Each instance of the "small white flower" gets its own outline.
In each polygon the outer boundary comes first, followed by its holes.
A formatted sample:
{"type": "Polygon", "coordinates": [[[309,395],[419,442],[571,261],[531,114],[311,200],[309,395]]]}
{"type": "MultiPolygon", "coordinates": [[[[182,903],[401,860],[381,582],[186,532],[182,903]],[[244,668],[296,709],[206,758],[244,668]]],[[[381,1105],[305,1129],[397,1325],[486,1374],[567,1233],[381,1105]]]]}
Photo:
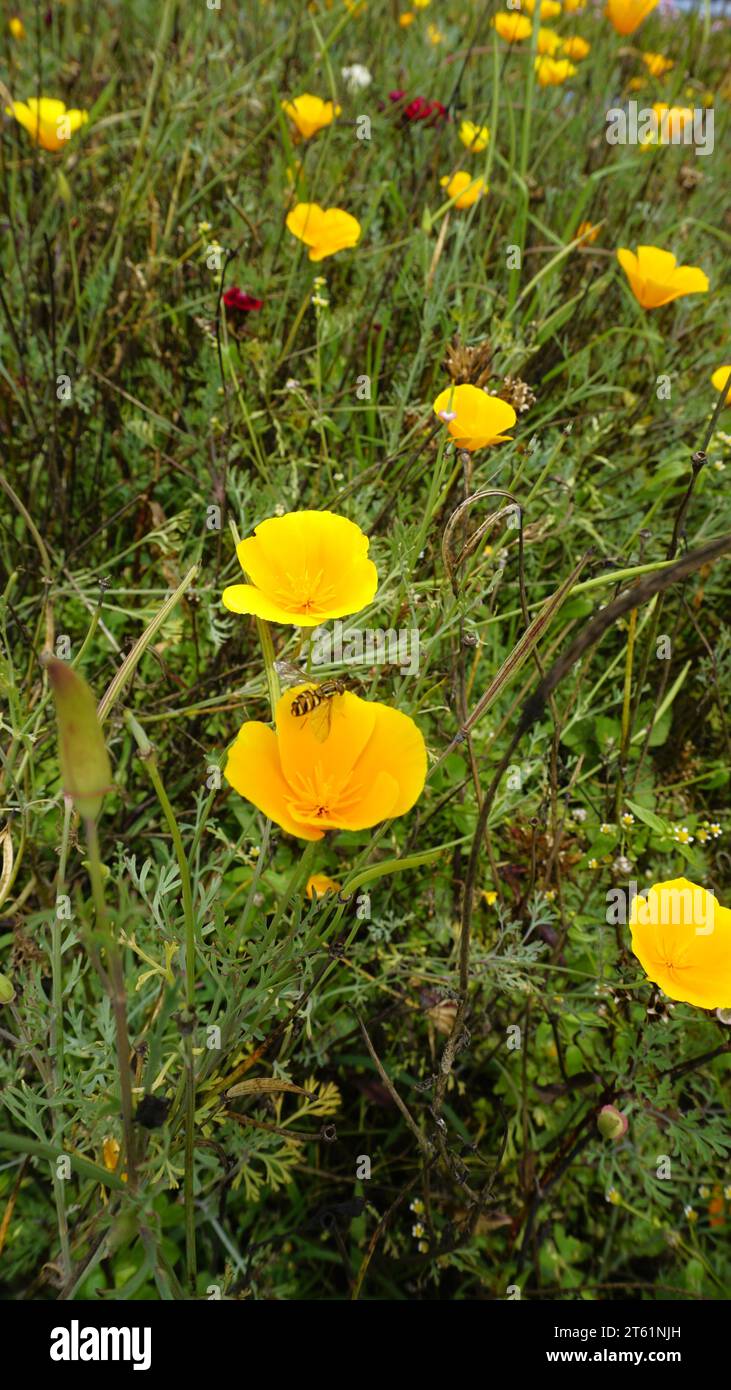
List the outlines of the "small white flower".
{"type": "Polygon", "coordinates": [[[687,826],[676,826],[673,827],[673,837],[676,842],[683,844],[691,844],[695,837],[689,833],[687,826]]]}
{"type": "Polygon", "coordinates": [[[349,91],[356,92],[363,90],[370,86],[373,80],[372,75],[367,67],[358,63],[341,68],[341,74],[349,91]]]}

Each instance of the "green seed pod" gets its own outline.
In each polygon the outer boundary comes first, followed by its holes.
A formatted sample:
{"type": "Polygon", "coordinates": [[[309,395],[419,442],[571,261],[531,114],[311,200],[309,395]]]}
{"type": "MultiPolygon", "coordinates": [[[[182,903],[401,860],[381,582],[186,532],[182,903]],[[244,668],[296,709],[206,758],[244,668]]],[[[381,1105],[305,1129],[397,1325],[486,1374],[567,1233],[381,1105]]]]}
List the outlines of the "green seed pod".
{"type": "Polygon", "coordinates": [[[67,662],[50,657],[45,664],[55,699],[59,737],[59,757],[64,793],[72,798],[79,813],[84,819],[96,819],[101,810],[103,794],[111,789],[112,777],[110,761],[97,715],[95,697],[89,686],[67,662]]]}
{"type": "Polygon", "coordinates": [[[7,976],[0,974],[0,1005],[10,1004],[15,998],[15,990],[11,980],[7,976]]]}

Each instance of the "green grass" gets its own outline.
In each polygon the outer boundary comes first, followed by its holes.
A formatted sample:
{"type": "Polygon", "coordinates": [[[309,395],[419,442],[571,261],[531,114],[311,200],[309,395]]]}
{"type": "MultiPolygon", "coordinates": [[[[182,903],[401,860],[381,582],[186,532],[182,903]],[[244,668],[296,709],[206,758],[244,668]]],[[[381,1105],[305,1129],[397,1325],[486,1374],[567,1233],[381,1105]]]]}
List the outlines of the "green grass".
{"type": "Polygon", "coordinates": [[[725,547],[674,569],[727,532],[731,442],[709,374],[728,359],[728,27],[710,30],[706,13],[650,19],[622,40],[597,10],[560,18],[557,29],[589,38],[593,50],[564,88],[533,84],[529,54],[494,37],[489,4],[436,0],[402,31],[392,0],[371,0],[361,15],[340,4],[71,3],[29,4],[21,43],[2,30],[0,76],[15,101],[40,93],[89,110],[90,120],[59,155],[40,150],[6,117],[0,139],[0,371],[3,757],[0,967],[17,992],[0,1014],[0,1278],[6,1298],[199,1298],[299,1299],[504,1299],[517,1283],[523,1298],[728,1298],[729,1032],[712,1012],[659,999],[630,950],[629,929],[606,921],[609,890],[685,875],[731,903],[726,839],[699,835],[706,821],[728,826],[729,574],[725,547]],[[234,543],[266,517],[300,508],[333,509],[368,533],[380,580],[374,604],[345,625],[419,630],[419,672],[363,666],[361,693],[410,713],[428,741],[430,777],[413,812],[371,832],[334,832],[310,850],[269,823],[221,779],[226,750],[245,719],[269,720],[276,661],[303,656],[299,631],[229,614],[219,595],[240,576],[234,543]],[[114,1011],[89,949],[95,913],[85,828],[64,804],[44,649],[70,660],[98,695],[115,778],[99,824],[104,899],[123,963],[133,1102],[160,1124],[135,1124],[136,1183],[105,1167],[111,1139],[123,1146],[114,1011]],[[464,458],[448,448],[431,403],[449,382],[444,355],[453,344],[491,347],[491,390],[517,377],[536,395],[509,442],[464,458]],[[628,98],[696,105],[713,93],[715,151],[609,146],[604,112],[628,98]],[[709,274],[711,290],[647,312],[634,300],[614,252],[646,242],[709,274]],[[301,198],[349,210],[363,226],[359,246],[314,265],[284,226],[294,184],[301,198]],[[467,153],[452,122],[404,122],[387,94],[400,87],[491,127],[484,154],[467,153]],[[308,91],[340,101],[341,118],[296,148],[279,101],[308,91]],[[460,166],[486,177],[490,193],[466,212],[447,204],[439,179],[460,166]],[[243,320],[225,316],[213,242],[226,278],[265,302],[243,320]],[[312,906],[301,890],[310,871],[331,874],[353,898],[312,906]],[[643,49],[672,56],[673,72],[632,92],[643,49]],[[595,1115],[612,1102],[630,1118],[621,1144],[601,1139],[595,1115]],[[581,650],[543,703],[525,704],[574,641],[581,650]],[[596,635],[591,617],[636,584],[638,598],[596,635]],[[303,1089],[224,1095],[237,1082],[276,1079],[303,1089]],[[340,69],[357,61],[371,69],[372,86],[351,94],[340,69]],[[583,219],[602,226],[591,247],[571,245],[583,219]],[[327,306],[311,304],[316,274],[327,306]]]}

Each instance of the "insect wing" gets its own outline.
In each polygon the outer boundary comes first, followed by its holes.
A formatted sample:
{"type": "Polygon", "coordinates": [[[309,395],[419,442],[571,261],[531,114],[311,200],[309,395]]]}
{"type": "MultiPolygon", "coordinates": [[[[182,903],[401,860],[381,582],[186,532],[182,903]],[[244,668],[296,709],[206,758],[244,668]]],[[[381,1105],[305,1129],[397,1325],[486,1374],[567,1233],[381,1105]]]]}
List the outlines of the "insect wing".
{"type": "Polygon", "coordinates": [[[315,709],[306,717],[307,724],[312,735],[319,743],[325,742],[330,732],[333,712],[333,697],[322,699],[315,709]]]}
{"type": "Polygon", "coordinates": [[[307,679],[306,674],[303,670],[291,662],[285,659],[279,659],[274,662],[274,668],[278,676],[283,687],[287,688],[305,683],[307,679]]]}

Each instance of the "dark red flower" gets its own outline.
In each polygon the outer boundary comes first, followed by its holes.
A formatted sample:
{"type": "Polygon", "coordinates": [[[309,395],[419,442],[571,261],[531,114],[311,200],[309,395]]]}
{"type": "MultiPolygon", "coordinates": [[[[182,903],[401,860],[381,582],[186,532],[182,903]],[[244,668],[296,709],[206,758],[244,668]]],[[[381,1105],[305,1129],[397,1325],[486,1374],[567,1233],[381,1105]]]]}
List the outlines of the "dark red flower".
{"type": "Polygon", "coordinates": [[[252,296],[238,287],[234,286],[228,289],[223,295],[223,302],[228,312],[249,312],[260,310],[263,306],[263,300],[252,296]]]}
{"type": "MultiPolygon", "coordinates": [[[[429,101],[419,96],[411,100],[403,107],[402,114],[404,120],[411,122],[426,121],[430,120],[435,123],[440,120],[449,120],[448,110],[440,101],[429,101]]],[[[389,99],[394,103],[403,103],[408,95],[402,90],[396,90],[389,93],[389,99]]]]}

